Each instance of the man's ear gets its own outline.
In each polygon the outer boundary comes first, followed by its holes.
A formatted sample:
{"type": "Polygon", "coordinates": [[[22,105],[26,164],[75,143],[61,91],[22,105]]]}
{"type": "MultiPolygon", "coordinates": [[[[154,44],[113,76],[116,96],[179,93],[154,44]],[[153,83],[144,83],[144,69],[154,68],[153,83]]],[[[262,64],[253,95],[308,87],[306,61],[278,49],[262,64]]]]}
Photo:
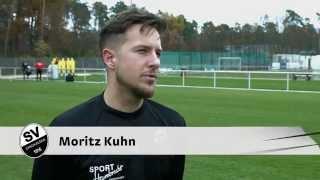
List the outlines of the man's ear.
{"type": "Polygon", "coordinates": [[[115,52],[113,50],[106,48],[104,50],[103,48],[102,55],[104,63],[107,67],[109,69],[115,69],[115,52]]]}

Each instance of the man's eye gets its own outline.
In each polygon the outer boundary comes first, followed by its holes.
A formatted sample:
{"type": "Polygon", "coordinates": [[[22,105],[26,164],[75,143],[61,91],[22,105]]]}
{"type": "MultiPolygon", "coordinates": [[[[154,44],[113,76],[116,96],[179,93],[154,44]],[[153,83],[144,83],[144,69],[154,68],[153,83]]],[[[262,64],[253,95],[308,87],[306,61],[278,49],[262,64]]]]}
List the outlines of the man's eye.
{"type": "Polygon", "coordinates": [[[137,52],[143,54],[147,53],[147,50],[145,49],[138,49],[137,52]]]}
{"type": "Polygon", "coordinates": [[[161,52],[156,52],[157,57],[160,57],[161,56],[161,52]]]}

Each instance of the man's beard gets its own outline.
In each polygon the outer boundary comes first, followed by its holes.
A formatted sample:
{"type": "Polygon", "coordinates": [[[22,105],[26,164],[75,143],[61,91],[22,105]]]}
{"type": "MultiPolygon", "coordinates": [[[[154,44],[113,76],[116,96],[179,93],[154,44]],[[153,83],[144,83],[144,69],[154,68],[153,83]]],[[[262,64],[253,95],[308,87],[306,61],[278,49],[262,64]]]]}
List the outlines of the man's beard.
{"type": "Polygon", "coordinates": [[[148,90],[148,88],[140,87],[137,85],[133,85],[129,83],[125,79],[123,76],[118,73],[116,75],[116,79],[120,85],[121,85],[128,89],[128,91],[132,93],[136,98],[141,98],[145,99],[150,98],[154,95],[154,89],[152,90],[148,90]]]}

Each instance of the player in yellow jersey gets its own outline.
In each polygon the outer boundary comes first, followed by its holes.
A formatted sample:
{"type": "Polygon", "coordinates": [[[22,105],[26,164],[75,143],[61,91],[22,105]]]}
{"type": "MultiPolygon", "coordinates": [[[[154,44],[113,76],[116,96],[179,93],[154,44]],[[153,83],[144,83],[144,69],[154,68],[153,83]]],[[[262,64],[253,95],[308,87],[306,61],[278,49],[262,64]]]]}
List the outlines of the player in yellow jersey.
{"type": "Polygon", "coordinates": [[[60,74],[61,76],[65,76],[66,72],[66,62],[64,58],[63,57],[60,61],[60,74]]]}
{"type": "Polygon", "coordinates": [[[66,74],[72,73],[71,72],[71,60],[68,56],[68,58],[66,58],[66,74]]]}
{"type": "Polygon", "coordinates": [[[76,69],[75,64],[76,66],[74,58],[71,58],[71,71],[72,75],[75,75],[75,67],[76,69]]]}

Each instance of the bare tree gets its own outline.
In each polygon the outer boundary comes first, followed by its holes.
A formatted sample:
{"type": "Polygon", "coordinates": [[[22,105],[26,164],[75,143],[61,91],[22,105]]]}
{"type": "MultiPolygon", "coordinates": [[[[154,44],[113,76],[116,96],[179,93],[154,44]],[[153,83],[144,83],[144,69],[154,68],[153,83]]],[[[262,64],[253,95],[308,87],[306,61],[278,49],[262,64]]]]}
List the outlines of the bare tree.
{"type": "Polygon", "coordinates": [[[6,33],[5,37],[4,46],[4,56],[7,56],[8,50],[8,45],[9,39],[11,28],[12,23],[12,19],[14,15],[14,11],[16,4],[16,0],[13,0],[10,6],[9,5],[8,16],[8,21],[6,33]]]}

